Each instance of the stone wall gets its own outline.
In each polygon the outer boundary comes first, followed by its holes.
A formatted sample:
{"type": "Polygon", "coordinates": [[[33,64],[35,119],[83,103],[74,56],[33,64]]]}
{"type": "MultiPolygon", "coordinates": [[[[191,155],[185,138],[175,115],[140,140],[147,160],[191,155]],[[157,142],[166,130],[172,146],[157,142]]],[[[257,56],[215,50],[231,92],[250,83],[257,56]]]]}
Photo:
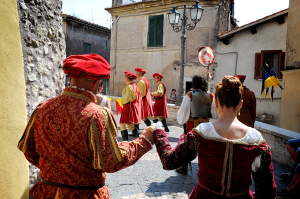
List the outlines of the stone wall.
{"type": "Polygon", "coordinates": [[[46,100],[60,95],[64,86],[65,77],[62,68],[62,61],[65,57],[65,39],[62,28],[62,18],[61,16],[62,0],[49,0],[45,1],[39,0],[18,0],[20,28],[23,48],[24,72],[25,78],[27,103],[28,119],[36,106],[40,103],[46,100]]]}
{"type": "Polygon", "coordinates": [[[286,165],[292,168],[294,167],[294,161],[292,157],[290,155],[286,147],[286,142],[287,140],[297,138],[295,139],[300,139],[300,134],[297,132],[281,128],[271,125],[256,121],[255,124],[255,128],[259,131],[260,131],[263,137],[271,148],[272,156],[273,160],[274,160],[284,165],[286,165]]]}
{"type": "MultiPolygon", "coordinates": [[[[65,50],[66,46],[62,26],[62,13],[62,0],[17,0],[18,5],[20,29],[23,48],[24,72],[26,91],[27,119],[29,119],[32,112],[38,104],[46,100],[57,96],[61,94],[64,87],[65,80],[65,76],[62,69],[62,62],[66,55],[65,50]]],[[[30,187],[36,183],[39,178],[39,170],[32,165],[31,164],[29,173],[30,177],[30,187]]]]}

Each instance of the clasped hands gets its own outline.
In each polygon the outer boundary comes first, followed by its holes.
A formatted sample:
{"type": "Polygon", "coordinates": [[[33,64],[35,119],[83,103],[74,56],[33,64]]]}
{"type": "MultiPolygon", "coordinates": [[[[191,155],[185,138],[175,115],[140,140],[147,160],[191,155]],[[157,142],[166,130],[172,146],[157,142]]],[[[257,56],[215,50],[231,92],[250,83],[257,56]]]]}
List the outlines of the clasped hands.
{"type": "Polygon", "coordinates": [[[144,129],[141,134],[142,135],[144,135],[148,140],[149,138],[149,140],[152,144],[152,145],[154,144],[154,140],[153,133],[155,129],[156,125],[156,123],[154,123],[144,129]]]}

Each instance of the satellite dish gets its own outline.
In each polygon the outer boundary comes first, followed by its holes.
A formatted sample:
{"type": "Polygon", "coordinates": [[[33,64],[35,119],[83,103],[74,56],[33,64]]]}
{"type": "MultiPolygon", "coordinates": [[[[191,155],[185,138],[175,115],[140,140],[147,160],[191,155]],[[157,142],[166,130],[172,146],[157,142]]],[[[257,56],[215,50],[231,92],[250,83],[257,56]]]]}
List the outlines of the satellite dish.
{"type": "Polygon", "coordinates": [[[198,51],[198,59],[201,65],[205,66],[206,67],[212,64],[214,60],[214,56],[213,51],[210,47],[204,46],[205,47],[201,47],[198,51]]]}

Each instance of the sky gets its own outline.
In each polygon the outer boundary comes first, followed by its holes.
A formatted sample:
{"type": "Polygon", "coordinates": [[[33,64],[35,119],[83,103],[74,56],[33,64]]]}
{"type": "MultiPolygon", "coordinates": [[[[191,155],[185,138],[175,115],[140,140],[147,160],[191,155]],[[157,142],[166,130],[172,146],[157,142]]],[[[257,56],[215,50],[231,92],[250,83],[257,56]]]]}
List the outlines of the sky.
{"type": "MultiPolygon", "coordinates": [[[[109,13],[104,9],[112,6],[112,0],[63,0],[63,8],[62,6],[63,13],[68,14],[93,23],[109,28],[111,24],[111,18],[109,13]]],[[[264,17],[287,8],[288,8],[289,4],[289,0],[235,0],[235,12],[234,17],[238,20],[237,25],[241,26],[264,17]]],[[[200,0],[200,5],[202,1],[200,0]]]]}

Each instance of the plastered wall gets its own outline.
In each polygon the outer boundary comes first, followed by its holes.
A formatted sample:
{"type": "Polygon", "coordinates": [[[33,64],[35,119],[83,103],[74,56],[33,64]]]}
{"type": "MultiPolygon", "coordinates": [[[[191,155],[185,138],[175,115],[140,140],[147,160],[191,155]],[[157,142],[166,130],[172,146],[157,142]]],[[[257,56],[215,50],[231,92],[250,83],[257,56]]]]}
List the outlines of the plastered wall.
{"type": "Polygon", "coordinates": [[[18,16],[17,5],[15,0],[0,1],[0,77],[1,81],[0,88],[0,133],[0,171],[1,175],[0,180],[0,197],[12,199],[29,198],[29,194],[28,190],[29,184],[29,178],[28,163],[23,154],[17,148],[18,141],[21,137],[26,124],[26,118],[27,114],[26,109],[26,101],[25,86],[23,64],[22,48],[18,16]]]}

